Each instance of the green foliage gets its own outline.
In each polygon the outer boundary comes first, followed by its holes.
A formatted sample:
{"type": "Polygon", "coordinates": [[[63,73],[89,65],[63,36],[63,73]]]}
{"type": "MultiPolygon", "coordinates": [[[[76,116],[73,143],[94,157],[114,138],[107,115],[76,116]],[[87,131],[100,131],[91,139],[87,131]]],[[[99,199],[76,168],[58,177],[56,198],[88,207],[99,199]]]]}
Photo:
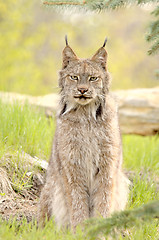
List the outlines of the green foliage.
{"type": "Polygon", "coordinates": [[[47,222],[46,226],[42,229],[38,229],[37,226],[36,222],[32,223],[32,222],[28,224],[26,220],[22,220],[20,224],[18,222],[14,221],[10,221],[9,223],[5,222],[3,222],[0,218],[0,240],[25,240],[23,239],[30,240],[82,240],[86,238],[84,238],[84,234],[81,229],[82,228],[78,228],[75,236],[71,231],[67,230],[60,230],[56,228],[55,224],[51,221],[47,222]]]}
{"type": "Polygon", "coordinates": [[[158,135],[151,137],[145,137],[134,135],[126,135],[124,136],[123,137],[123,143],[124,147],[123,151],[124,155],[124,163],[125,167],[131,171],[140,172],[148,172],[152,174],[159,174],[159,164],[158,160],[159,152],[159,140],[158,135]]]}
{"type": "Polygon", "coordinates": [[[27,103],[23,106],[17,103],[13,104],[6,104],[1,101],[0,102],[0,144],[3,150],[0,155],[4,154],[4,152],[15,151],[23,151],[33,156],[39,156],[43,159],[48,159],[50,154],[51,142],[52,137],[54,133],[55,125],[52,120],[46,118],[44,112],[39,112],[39,110],[35,108],[31,108],[27,103]]]}
{"type": "Polygon", "coordinates": [[[158,19],[151,23],[151,24],[149,28],[149,34],[147,36],[147,41],[152,42],[153,42],[152,48],[149,51],[149,53],[150,55],[158,52],[159,50],[159,19],[158,21],[159,13],[159,6],[157,6],[155,10],[152,12],[152,16],[153,15],[158,19]]]}
{"type": "MultiPolygon", "coordinates": [[[[22,1],[9,0],[5,1],[0,1],[0,32],[1,36],[0,41],[1,56],[0,61],[0,89],[4,91],[13,91],[27,93],[32,93],[40,95],[43,90],[43,94],[48,92],[48,78],[55,82],[56,76],[51,77],[50,69],[54,70],[54,63],[51,58],[51,53],[47,59],[43,58],[42,53],[37,51],[38,48],[43,48],[43,45],[46,41],[45,36],[48,29],[46,26],[46,28],[41,24],[36,23],[35,21],[38,21],[34,12],[34,7],[35,1],[28,2],[27,0],[22,1]],[[50,67],[50,61],[52,64],[50,67]]],[[[49,87],[53,88],[55,85],[50,83],[49,87]]]]}
{"type": "Polygon", "coordinates": [[[70,44],[80,57],[91,57],[102,44],[107,35],[108,41],[106,48],[108,52],[108,68],[113,77],[112,85],[112,89],[124,89],[140,87],[152,87],[158,85],[157,81],[154,74],[154,69],[158,68],[158,60],[157,56],[148,57],[146,54],[147,46],[143,37],[146,27],[146,23],[150,21],[149,11],[146,11],[138,7],[126,8],[128,9],[121,8],[120,11],[104,11],[99,14],[82,11],[80,16],[77,10],[70,10],[68,13],[63,11],[58,12],[51,9],[47,9],[43,7],[35,0],[31,1],[12,0],[0,1],[0,49],[1,53],[0,64],[0,90],[31,94],[34,95],[40,95],[53,92],[57,92],[57,81],[58,77],[57,73],[61,66],[61,60],[62,50],[65,45],[64,37],[66,33],[70,44]]]}
{"type": "MultiPolygon", "coordinates": [[[[89,234],[91,240],[95,240],[98,236],[106,236],[111,235],[114,239],[118,239],[119,233],[123,234],[126,229],[131,229],[129,228],[135,227],[135,231],[147,222],[152,223],[153,218],[155,219],[159,218],[159,201],[154,201],[156,202],[150,203],[148,204],[136,209],[132,210],[128,210],[113,214],[112,217],[105,219],[99,218],[101,219],[92,219],[88,220],[87,225],[88,223],[88,236],[89,234]]],[[[156,230],[155,236],[157,237],[157,232],[156,230]]],[[[153,222],[157,225],[157,221],[153,222]]],[[[135,239],[133,238],[128,238],[131,239],[135,239]]]]}
{"type": "Polygon", "coordinates": [[[30,189],[32,186],[32,175],[29,176],[29,177],[26,175],[28,170],[27,168],[22,175],[17,174],[17,171],[15,174],[15,170],[14,168],[11,176],[13,177],[11,177],[12,187],[13,188],[15,192],[23,194],[24,197],[24,194],[25,196],[24,191],[30,189]]]}
{"type": "MultiPolygon", "coordinates": [[[[80,0],[72,0],[68,1],[54,0],[47,0],[49,1],[43,0],[43,4],[48,6],[55,7],[75,7],[75,6],[80,9],[95,11],[110,10],[108,9],[114,10],[123,7],[130,6],[128,5],[133,4],[142,5],[148,3],[158,3],[158,0],[124,0],[126,1],[120,0],[84,0],[86,1],[80,0]]],[[[149,33],[146,40],[154,42],[151,48],[148,52],[149,55],[154,54],[156,54],[159,50],[159,20],[157,19],[156,21],[152,22],[149,28],[149,33]]],[[[155,9],[152,13],[154,16],[158,17],[159,13],[159,6],[157,5],[155,9]]]]}
{"type": "Polygon", "coordinates": [[[28,176],[26,172],[36,172],[37,170],[35,166],[27,161],[27,159],[24,154],[24,152],[37,157],[48,160],[50,155],[51,149],[52,139],[54,134],[55,126],[54,120],[50,119],[47,119],[43,111],[39,111],[36,107],[32,108],[27,103],[23,106],[17,103],[12,104],[14,105],[3,103],[0,99],[0,163],[0,167],[4,167],[6,169],[14,190],[15,191],[24,195],[27,194],[27,189],[31,188],[32,184],[32,174],[28,176]]]}
{"type": "Polygon", "coordinates": [[[134,176],[131,183],[133,185],[130,185],[131,191],[129,195],[129,208],[132,209],[141,206],[141,201],[143,205],[144,204],[145,204],[159,198],[159,192],[158,194],[157,189],[158,185],[157,184],[151,175],[146,175],[144,172],[143,175],[144,175],[143,177],[141,172],[140,176],[134,176]]]}
{"type": "Polygon", "coordinates": [[[158,235],[157,229],[159,212],[159,201],[156,201],[143,206],[130,211],[131,210],[126,210],[122,212],[113,214],[112,217],[105,219],[91,219],[86,222],[85,227],[82,232],[81,226],[77,228],[76,234],[74,234],[69,230],[61,230],[57,229],[53,221],[49,221],[43,229],[38,229],[36,222],[30,222],[29,225],[25,219],[21,221],[21,223],[15,221],[5,222],[0,221],[0,240],[12,240],[16,239],[38,240],[42,239],[49,240],[79,240],[98,239],[97,236],[102,239],[103,236],[107,237],[111,235],[113,239],[123,239],[136,240],[140,239],[145,240],[151,239],[152,240],[156,240],[158,235]]]}

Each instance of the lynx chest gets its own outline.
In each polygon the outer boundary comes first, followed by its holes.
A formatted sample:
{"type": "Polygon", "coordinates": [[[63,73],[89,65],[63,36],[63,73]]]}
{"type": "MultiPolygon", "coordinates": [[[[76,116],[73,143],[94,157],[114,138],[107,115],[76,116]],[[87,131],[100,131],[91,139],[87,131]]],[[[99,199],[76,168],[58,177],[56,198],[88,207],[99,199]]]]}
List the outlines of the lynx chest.
{"type": "Polygon", "coordinates": [[[98,123],[93,119],[88,119],[84,117],[78,121],[74,119],[68,120],[64,120],[58,122],[59,134],[58,139],[60,150],[59,148],[61,162],[65,159],[62,163],[66,166],[79,168],[79,170],[82,170],[82,174],[84,175],[88,182],[88,186],[91,187],[93,180],[99,169],[98,168],[101,161],[103,161],[102,156],[102,145],[106,138],[106,133],[103,129],[103,125],[98,123]]]}

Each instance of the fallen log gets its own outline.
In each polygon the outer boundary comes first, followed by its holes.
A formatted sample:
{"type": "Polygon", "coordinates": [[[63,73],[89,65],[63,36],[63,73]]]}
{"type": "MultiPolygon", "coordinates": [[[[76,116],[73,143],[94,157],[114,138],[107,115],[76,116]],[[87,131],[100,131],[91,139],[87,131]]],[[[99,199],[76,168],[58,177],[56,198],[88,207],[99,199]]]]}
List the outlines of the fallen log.
{"type": "Polygon", "coordinates": [[[145,89],[139,89],[127,90],[115,91],[113,94],[118,101],[119,109],[119,119],[121,128],[121,132],[124,134],[128,134],[149,135],[154,135],[158,133],[159,133],[159,87],[155,87],[157,88],[145,89]]]}
{"type": "Polygon", "coordinates": [[[7,103],[11,103],[12,104],[18,102],[22,104],[22,105],[26,103],[30,104],[34,106],[36,106],[42,109],[44,109],[47,116],[52,116],[53,112],[56,111],[57,106],[59,97],[58,94],[49,94],[42,96],[34,96],[23,94],[21,94],[13,92],[4,92],[0,91],[0,98],[3,102],[7,103]]]}
{"type": "MultiPolygon", "coordinates": [[[[154,88],[125,90],[121,90],[112,92],[112,94],[115,98],[118,104],[119,108],[119,118],[121,130],[122,134],[127,134],[150,135],[154,135],[159,132],[159,87],[154,88]]],[[[11,102],[20,101],[23,105],[27,101],[28,103],[41,108],[44,108],[47,116],[52,116],[53,112],[56,110],[58,101],[59,98],[57,94],[47,94],[49,95],[35,97],[27,95],[18,94],[16,93],[0,92],[0,99],[6,102],[11,102]]]]}

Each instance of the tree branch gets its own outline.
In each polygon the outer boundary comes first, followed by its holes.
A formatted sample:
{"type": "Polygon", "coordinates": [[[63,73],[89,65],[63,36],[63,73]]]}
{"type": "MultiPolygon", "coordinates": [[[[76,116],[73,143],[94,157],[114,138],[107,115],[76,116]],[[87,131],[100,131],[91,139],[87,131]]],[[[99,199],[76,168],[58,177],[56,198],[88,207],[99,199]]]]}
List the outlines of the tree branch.
{"type": "Polygon", "coordinates": [[[80,2],[82,3],[78,2],[61,2],[63,1],[59,2],[55,2],[51,1],[50,2],[46,1],[42,3],[45,5],[85,5],[86,3],[86,1],[80,2]]]}

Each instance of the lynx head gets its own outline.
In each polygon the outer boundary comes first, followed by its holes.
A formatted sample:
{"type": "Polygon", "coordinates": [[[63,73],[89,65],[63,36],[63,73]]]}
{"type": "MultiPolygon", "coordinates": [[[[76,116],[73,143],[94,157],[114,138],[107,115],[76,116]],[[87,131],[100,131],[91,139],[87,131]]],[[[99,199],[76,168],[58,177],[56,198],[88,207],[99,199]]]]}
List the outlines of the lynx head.
{"type": "Polygon", "coordinates": [[[109,78],[110,80],[109,74],[107,71],[107,53],[105,49],[106,39],[102,47],[98,49],[98,50],[92,58],[88,59],[79,59],[69,45],[66,37],[66,46],[63,51],[63,61],[62,70],[60,71],[59,86],[61,89],[61,93],[63,101],[68,106],[69,104],[69,109],[73,108],[76,106],[81,105],[85,106],[93,103],[99,106],[99,102],[103,101],[105,97],[106,93],[108,93],[109,89],[109,78]]]}

